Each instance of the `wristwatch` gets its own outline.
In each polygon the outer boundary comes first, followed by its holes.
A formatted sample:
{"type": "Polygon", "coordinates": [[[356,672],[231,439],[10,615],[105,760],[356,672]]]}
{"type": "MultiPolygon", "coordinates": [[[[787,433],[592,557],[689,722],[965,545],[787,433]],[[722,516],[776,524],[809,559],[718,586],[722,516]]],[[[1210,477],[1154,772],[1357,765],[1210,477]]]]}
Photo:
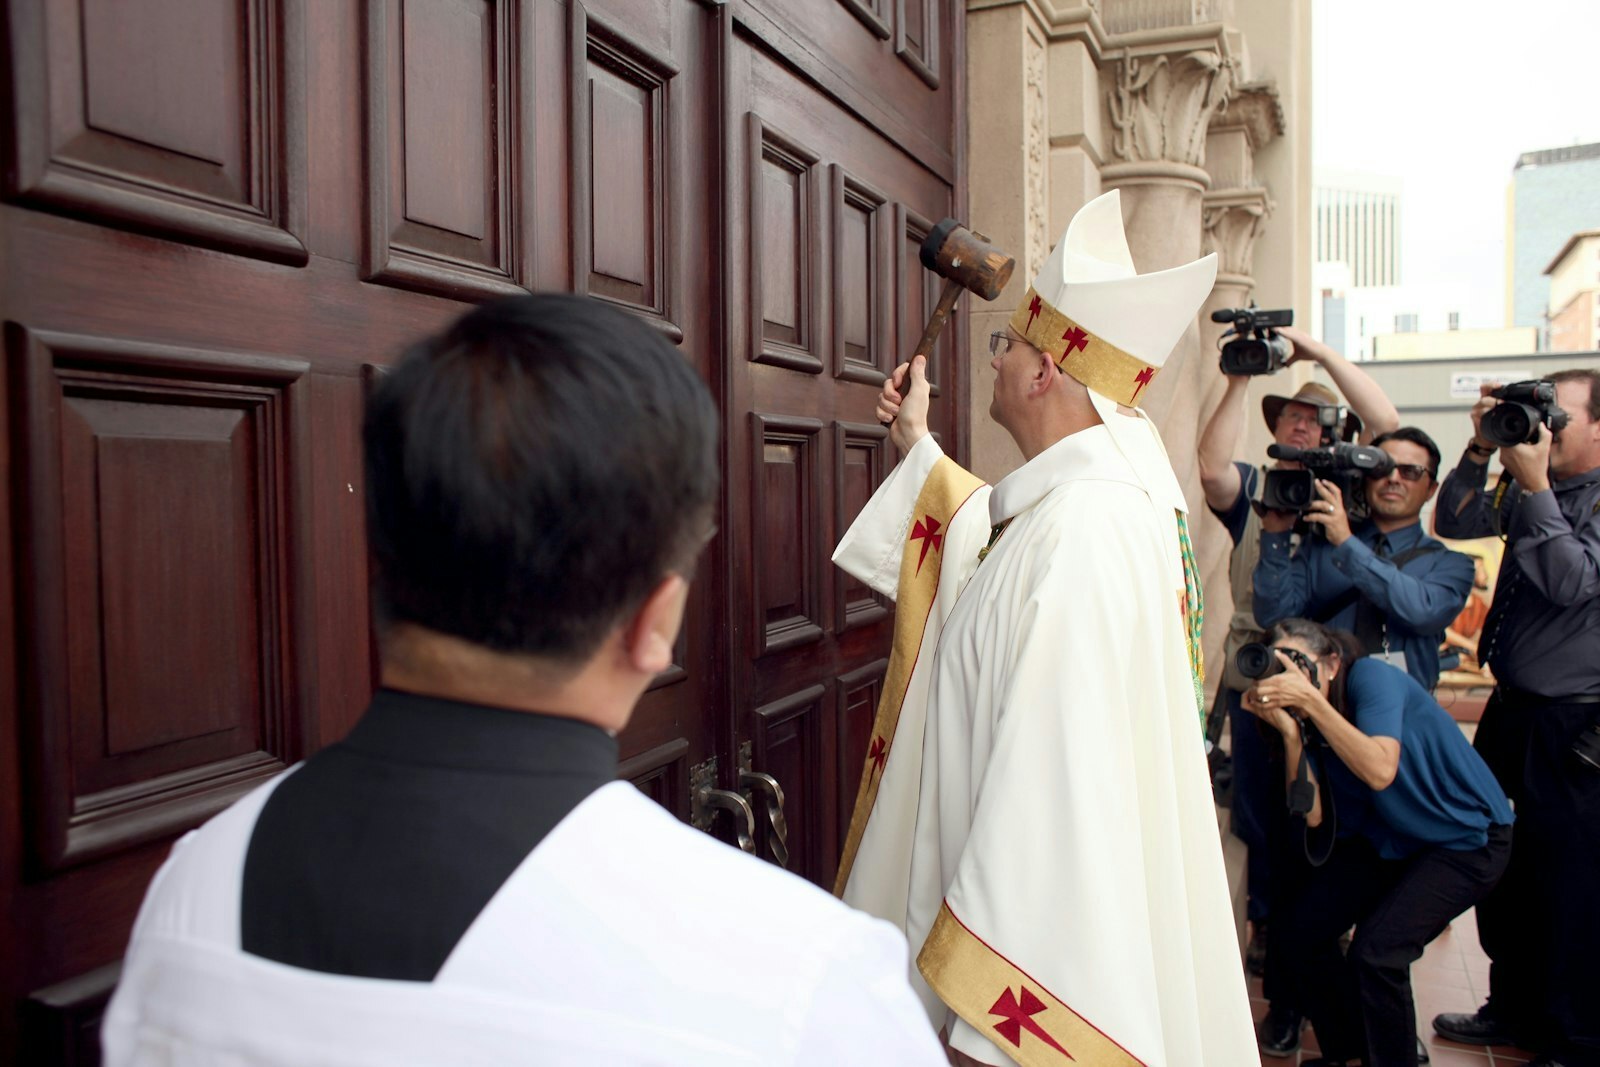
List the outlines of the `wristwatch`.
{"type": "Polygon", "coordinates": [[[1477,444],[1476,441],[1469,441],[1467,447],[1467,451],[1478,456],[1487,458],[1493,456],[1496,450],[1491,447],[1483,447],[1477,444]]]}

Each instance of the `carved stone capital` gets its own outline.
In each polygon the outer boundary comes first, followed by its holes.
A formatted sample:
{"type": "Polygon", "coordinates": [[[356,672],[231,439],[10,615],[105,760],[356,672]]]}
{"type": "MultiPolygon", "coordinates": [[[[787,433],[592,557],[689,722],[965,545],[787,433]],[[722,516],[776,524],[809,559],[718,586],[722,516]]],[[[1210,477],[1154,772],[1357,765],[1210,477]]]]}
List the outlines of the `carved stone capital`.
{"type": "Polygon", "coordinates": [[[1285,128],[1285,117],[1279,93],[1274,83],[1268,79],[1237,86],[1233,89],[1225,106],[1212,117],[1209,128],[1213,131],[1238,127],[1246,134],[1251,150],[1257,150],[1284,134],[1285,128]]]}
{"type": "Polygon", "coordinates": [[[1225,41],[1216,36],[1204,47],[1191,47],[1200,41],[1181,42],[1176,50],[1151,53],[1129,48],[1115,61],[1115,85],[1107,96],[1114,130],[1113,149],[1116,159],[1128,163],[1163,162],[1198,168],[1204,164],[1207,129],[1214,115],[1228,103],[1237,66],[1227,51],[1225,41]]]}
{"type": "Polygon", "coordinates": [[[1218,286],[1229,284],[1253,288],[1253,247],[1275,206],[1264,188],[1218,190],[1205,194],[1202,201],[1202,219],[1204,244],[1206,252],[1214,252],[1219,256],[1218,286]]]}

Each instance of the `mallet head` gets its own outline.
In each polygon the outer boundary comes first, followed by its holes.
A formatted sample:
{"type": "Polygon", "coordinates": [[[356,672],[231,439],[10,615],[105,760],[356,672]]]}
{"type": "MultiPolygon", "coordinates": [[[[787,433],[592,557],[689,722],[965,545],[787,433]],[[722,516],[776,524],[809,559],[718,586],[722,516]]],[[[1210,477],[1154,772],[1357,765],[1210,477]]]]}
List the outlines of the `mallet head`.
{"type": "Polygon", "coordinates": [[[921,245],[920,258],[925,268],[960,285],[986,300],[994,300],[1008,283],[1015,265],[1015,260],[992,245],[987,238],[973,232],[953,218],[945,218],[934,227],[921,245]]]}

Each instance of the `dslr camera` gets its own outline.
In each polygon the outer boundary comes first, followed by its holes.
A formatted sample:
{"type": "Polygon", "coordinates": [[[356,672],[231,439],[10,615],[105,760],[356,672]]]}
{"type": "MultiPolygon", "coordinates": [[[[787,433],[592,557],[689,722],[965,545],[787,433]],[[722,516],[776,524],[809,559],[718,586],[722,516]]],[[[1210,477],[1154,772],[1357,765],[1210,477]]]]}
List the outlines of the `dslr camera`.
{"type": "Polygon", "coordinates": [[[1548,426],[1553,434],[1565,427],[1569,420],[1567,413],[1556,405],[1556,388],[1553,382],[1546,380],[1527,380],[1502,386],[1490,394],[1501,402],[1482,416],[1479,428],[1480,435],[1497,446],[1508,447],[1536,441],[1540,424],[1548,426]]]}
{"type": "Polygon", "coordinates": [[[1268,375],[1280,370],[1289,358],[1291,347],[1287,340],[1277,335],[1276,328],[1293,325],[1293,309],[1261,310],[1253,308],[1221,309],[1212,312],[1210,321],[1231,324],[1231,330],[1222,336],[1226,342],[1221,347],[1220,367],[1228,375],[1268,375]]]}
{"type": "MultiPolygon", "coordinates": [[[[1366,479],[1386,477],[1395,466],[1392,457],[1380,448],[1343,442],[1317,448],[1302,449],[1276,444],[1269,446],[1268,453],[1272,458],[1297,462],[1303,465],[1304,470],[1271,470],[1266,473],[1261,500],[1264,507],[1270,510],[1304,512],[1318,499],[1314,484],[1318,477],[1334,482],[1339,488],[1352,521],[1365,517],[1366,505],[1364,488],[1366,479]]],[[[1323,409],[1337,416],[1337,409],[1323,409]]]]}

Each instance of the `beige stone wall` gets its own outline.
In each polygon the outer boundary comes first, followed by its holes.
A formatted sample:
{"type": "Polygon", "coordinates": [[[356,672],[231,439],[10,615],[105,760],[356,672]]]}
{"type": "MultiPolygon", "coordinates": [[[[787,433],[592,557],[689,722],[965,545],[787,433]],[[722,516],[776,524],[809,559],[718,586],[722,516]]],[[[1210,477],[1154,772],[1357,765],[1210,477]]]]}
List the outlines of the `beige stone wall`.
{"type": "MultiPolygon", "coordinates": [[[[1003,326],[1049,249],[1079,206],[1105,189],[1120,187],[1132,255],[1142,273],[1176,266],[1215,249],[1222,261],[1216,290],[1205,311],[1255,300],[1265,307],[1293,307],[1298,322],[1309,323],[1311,303],[1310,0],[968,0],[969,213],[973,224],[1019,258],[1011,286],[991,305],[975,305],[969,318],[973,353],[986,353],[987,335],[1003,326]]],[[[1199,436],[1223,389],[1214,346],[1220,331],[1201,316],[1147,393],[1145,406],[1159,425],[1197,521],[1192,524],[1208,598],[1207,652],[1214,663],[1229,612],[1226,561],[1230,546],[1223,527],[1206,515],[1195,461],[1199,436]]],[[[1021,458],[1005,433],[987,417],[994,376],[984,357],[972,369],[973,469],[990,482],[1016,468],[1021,458]]],[[[1250,428],[1239,457],[1259,460],[1269,441],[1258,412],[1264,392],[1292,389],[1309,371],[1297,367],[1252,389],[1250,428]]]]}
{"type": "Polygon", "coordinates": [[[1574,295],[1562,310],[1551,318],[1549,329],[1549,347],[1552,352],[1573,352],[1592,351],[1600,346],[1600,331],[1597,327],[1597,294],[1595,290],[1588,290],[1574,295]]]}

